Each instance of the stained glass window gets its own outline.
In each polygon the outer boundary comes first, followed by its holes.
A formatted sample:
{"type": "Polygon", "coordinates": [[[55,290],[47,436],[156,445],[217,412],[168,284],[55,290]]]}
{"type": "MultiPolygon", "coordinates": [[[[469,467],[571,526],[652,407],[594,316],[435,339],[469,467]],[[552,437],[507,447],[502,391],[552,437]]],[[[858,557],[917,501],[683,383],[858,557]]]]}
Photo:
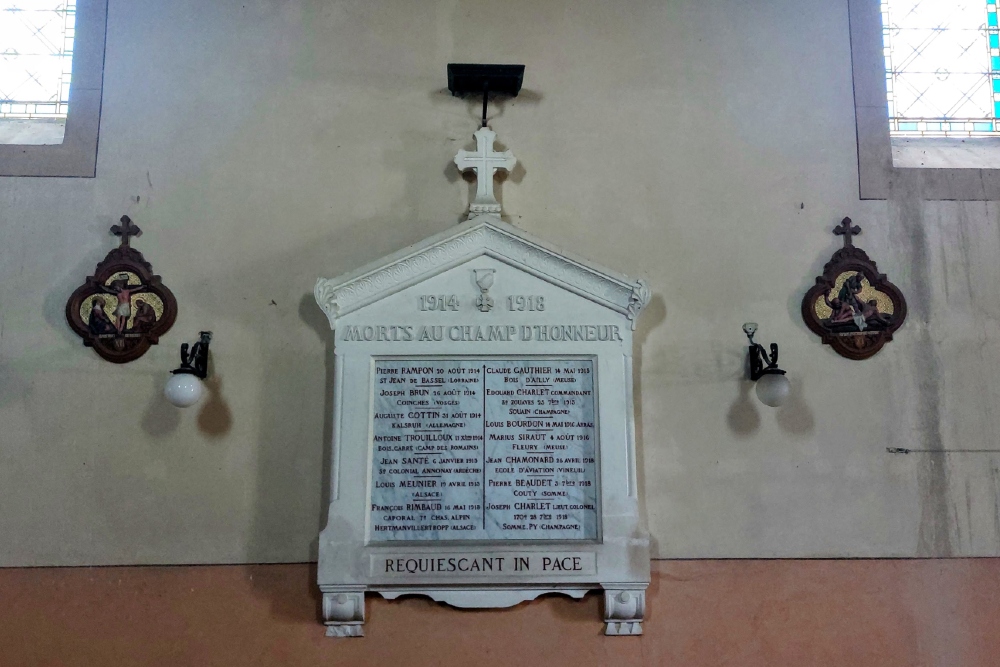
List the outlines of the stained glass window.
{"type": "Polygon", "coordinates": [[[68,109],[76,8],[76,0],[0,0],[0,119],[46,119],[65,120],[68,109]]]}
{"type": "Polygon", "coordinates": [[[881,0],[886,80],[891,135],[896,136],[990,136],[1000,134],[1000,35],[996,0],[881,0]]]}

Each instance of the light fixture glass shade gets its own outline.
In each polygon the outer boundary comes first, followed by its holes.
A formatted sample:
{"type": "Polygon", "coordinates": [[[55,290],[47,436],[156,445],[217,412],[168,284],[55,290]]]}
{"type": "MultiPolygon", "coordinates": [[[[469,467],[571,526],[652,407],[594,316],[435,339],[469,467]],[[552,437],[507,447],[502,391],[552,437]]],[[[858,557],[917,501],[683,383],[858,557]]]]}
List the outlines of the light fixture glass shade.
{"type": "Polygon", "coordinates": [[[165,386],[164,395],[170,403],[178,407],[189,407],[198,402],[204,394],[204,386],[202,382],[196,375],[189,373],[179,373],[171,376],[165,386]]]}
{"type": "Polygon", "coordinates": [[[772,407],[777,407],[783,404],[790,394],[790,382],[784,374],[768,373],[760,377],[756,384],[756,393],[759,400],[766,405],[772,407]]]}

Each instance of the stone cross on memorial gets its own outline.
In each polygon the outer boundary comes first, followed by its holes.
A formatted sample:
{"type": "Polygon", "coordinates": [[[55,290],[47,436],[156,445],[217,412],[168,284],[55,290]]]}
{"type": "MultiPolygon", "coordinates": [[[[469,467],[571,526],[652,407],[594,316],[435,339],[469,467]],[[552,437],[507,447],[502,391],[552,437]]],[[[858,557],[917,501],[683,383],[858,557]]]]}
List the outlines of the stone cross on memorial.
{"type": "Polygon", "coordinates": [[[470,214],[474,216],[483,213],[500,213],[501,207],[494,195],[494,186],[493,177],[497,169],[511,171],[516,164],[516,160],[511,151],[497,152],[492,149],[497,134],[488,128],[484,127],[473,133],[478,143],[476,152],[460,150],[454,160],[460,171],[474,170],[477,176],[477,194],[470,206],[470,214]]]}

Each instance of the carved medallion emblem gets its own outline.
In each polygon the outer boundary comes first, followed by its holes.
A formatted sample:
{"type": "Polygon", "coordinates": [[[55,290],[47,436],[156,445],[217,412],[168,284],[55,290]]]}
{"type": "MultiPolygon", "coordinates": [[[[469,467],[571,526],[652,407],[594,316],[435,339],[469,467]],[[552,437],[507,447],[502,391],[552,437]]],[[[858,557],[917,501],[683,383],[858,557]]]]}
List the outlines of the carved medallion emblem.
{"type": "Polygon", "coordinates": [[[111,226],[112,234],[121,237],[120,246],[114,249],[97,265],[94,275],[87,277],[85,283],[74,291],[66,306],[66,314],[70,327],[83,338],[84,345],[92,347],[102,358],[115,363],[126,363],[141,357],[174,323],[177,313],[177,303],[169,289],[161,283],[161,277],[153,274],[151,265],[144,259],[141,253],[130,246],[130,237],[141,235],[141,230],[126,216],[122,216],[120,225],[111,226]]]}
{"type": "Polygon", "coordinates": [[[490,312],[494,305],[494,301],[489,295],[489,289],[493,286],[495,279],[495,269],[473,269],[475,281],[481,293],[475,303],[478,309],[482,312],[490,312]]]}
{"type": "Polygon", "coordinates": [[[816,278],[816,285],[807,292],[802,303],[802,315],[807,326],[840,355],[850,359],[867,359],[879,351],[903,323],[907,313],[906,302],[901,292],[884,275],[879,273],[876,265],[863,250],[853,245],[853,237],[861,233],[860,227],[853,226],[850,218],[845,218],[833,233],[844,236],[844,247],[837,251],[824,268],[824,273],[816,278]]]}

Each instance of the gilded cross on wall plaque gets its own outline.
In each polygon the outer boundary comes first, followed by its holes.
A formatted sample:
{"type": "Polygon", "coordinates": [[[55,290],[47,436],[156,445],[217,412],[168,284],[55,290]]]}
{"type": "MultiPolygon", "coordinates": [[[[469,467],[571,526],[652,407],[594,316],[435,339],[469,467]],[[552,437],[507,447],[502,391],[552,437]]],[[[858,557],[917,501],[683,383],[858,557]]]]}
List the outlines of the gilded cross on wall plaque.
{"type": "Polygon", "coordinates": [[[832,232],[844,238],[843,247],[835,253],[825,267],[823,275],[816,278],[816,283],[805,295],[802,304],[802,315],[807,326],[840,355],[855,360],[866,359],[877,353],[903,323],[907,312],[906,301],[899,289],[888,280],[886,275],[879,273],[876,265],[863,250],[854,245],[852,238],[861,234],[861,227],[852,224],[851,218],[845,218],[832,232]]]}
{"type": "Polygon", "coordinates": [[[74,291],[66,305],[66,315],[70,327],[83,338],[84,345],[91,347],[103,358],[114,363],[127,363],[140,357],[170,329],[176,319],[177,305],[175,298],[139,251],[131,247],[131,237],[141,235],[141,229],[127,216],[122,216],[120,223],[111,227],[111,233],[120,238],[119,246],[111,251],[96,267],[94,275],[87,277],[85,283],[74,291]]]}

